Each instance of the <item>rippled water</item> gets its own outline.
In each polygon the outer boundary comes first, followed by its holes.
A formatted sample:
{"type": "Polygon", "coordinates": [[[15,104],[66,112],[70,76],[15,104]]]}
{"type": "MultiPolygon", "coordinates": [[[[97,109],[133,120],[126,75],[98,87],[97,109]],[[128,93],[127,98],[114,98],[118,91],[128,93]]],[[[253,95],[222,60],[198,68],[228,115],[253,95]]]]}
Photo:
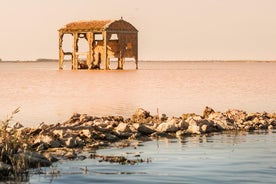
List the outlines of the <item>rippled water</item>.
{"type": "MultiPolygon", "coordinates": [[[[213,107],[215,110],[224,111],[230,108],[242,109],[248,112],[265,111],[276,112],[276,63],[268,62],[145,62],[140,62],[140,70],[132,70],[136,67],[128,62],[126,71],[71,71],[68,63],[64,66],[68,70],[58,71],[57,63],[48,62],[30,63],[6,63],[0,62],[0,119],[4,118],[19,105],[22,109],[15,117],[15,121],[19,121],[28,126],[36,126],[43,121],[47,123],[53,123],[67,120],[74,112],[85,113],[92,115],[117,115],[130,116],[137,107],[142,107],[155,114],[158,108],[160,113],[165,113],[170,116],[179,116],[183,113],[192,112],[200,114],[206,105],[213,107]]],[[[56,176],[47,174],[31,175],[30,183],[275,183],[276,163],[275,131],[256,133],[219,134],[212,136],[198,136],[181,139],[164,139],[146,142],[136,149],[132,147],[121,149],[117,148],[98,150],[96,153],[110,155],[123,155],[131,158],[139,153],[143,159],[152,158],[152,163],[141,163],[133,166],[104,163],[99,163],[98,160],[87,159],[83,161],[63,162],[55,165],[61,174],[56,176]],[[84,173],[79,168],[88,167],[88,172],[84,173]]],[[[49,172],[49,168],[45,168],[45,172],[49,172]]]]}
{"type": "MultiPolygon", "coordinates": [[[[88,159],[81,161],[59,163],[55,165],[55,169],[62,174],[53,176],[49,174],[33,175],[30,180],[30,183],[127,183],[222,183],[275,183],[276,179],[276,156],[276,131],[250,133],[242,132],[218,134],[213,136],[201,136],[189,137],[181,139],[164,139],[146,142],[135,149],[133,147],[127,148],[118,148],[98,150],[97,154],[118,155],[130,157],[139,154],[141,158],[151,158],[153,162],[147,163],[142,163],[135,165],[122,165],[98,162],[98,160],[88,159]],[[89,170],[84,174],[80,169],[85,167],[89,170]]],[[[44,172],[49,172],[49,167],[44,172]]]]}
{"type": "Polygon", "coordinates": [[[0,63],[0,87],[1,91],[0,98],[0,118],[4,118],[13,110],[20,105],[22,111],[14,117],[27,126],[37,125],[43,121],[47,123],[53,123],[67,120],[74,112],[85,113],[92,115],[118,115],[129,116],[139,107],[145,108],[155,114],[158,108],[160,113],[165,113],[168,115],[180,116],[182,113],[193,112],[201,114],[206,105],[213,107],[215,110],[224,111],[230,108],[235,108],[245,110],[249,112],[264,111],[272,112],[276,111],[276,63],[270,62],[175,62],[171,61],[165,62],[149,62],[145,61],[140,63],[140,70],[133,70],[135,67],[133,63],[126,63],[127,70],[119,71],[74,71],[68,70],[70,63],[65,63],[67,70],[57,71],[58,66],[56,62],[20,63],[0,63]]]}

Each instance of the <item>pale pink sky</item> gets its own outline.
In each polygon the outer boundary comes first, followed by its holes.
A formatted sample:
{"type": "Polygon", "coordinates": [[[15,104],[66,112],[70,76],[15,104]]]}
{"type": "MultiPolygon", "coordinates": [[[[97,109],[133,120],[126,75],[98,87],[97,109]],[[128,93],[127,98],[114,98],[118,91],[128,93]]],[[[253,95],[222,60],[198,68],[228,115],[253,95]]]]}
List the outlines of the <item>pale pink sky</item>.
{"type": "Polygon", "coordinates": [[[39,58],[58,58],[58,34],[57,30],[65,24],[72,21],[98,19],[118,19],[122,16],[127,21],[133,24],[139,31],[139,58],[143,60],[160,60],[172,59],[182,60],[243,59],[270,60],[276,60],[276,0],[170,0],[166,1],[162,0],[88,0],[47,0],[43,1],[35,0],[1,0],[0,13],[0,22],[1,26],[0,39],[0,57],[3,60],[33,60],[39,58]]]}

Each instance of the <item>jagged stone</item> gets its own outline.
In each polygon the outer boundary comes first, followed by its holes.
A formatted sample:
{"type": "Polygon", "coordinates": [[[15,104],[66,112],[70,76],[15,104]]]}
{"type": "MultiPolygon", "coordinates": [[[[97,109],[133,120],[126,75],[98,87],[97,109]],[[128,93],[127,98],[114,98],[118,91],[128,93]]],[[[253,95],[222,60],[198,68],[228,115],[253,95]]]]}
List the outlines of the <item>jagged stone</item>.
{"type": "Polygon", "coordinates": [[[87,114],[81,114],[79,117],[80,122],[85,121],[87,118],[87,114]]]}
{"type": "Polygon", "coordinates": [[[34,144],[39,143],[44,143],[49,145],[49,147],[53,148],[57,148],[61,146],[61,143],[55,140],[51,137],[47,135],[45,136],[43,135],[39,137],[34,141],[34,144]]]}
{"type": "Polygon", "coordinates": [[[148,126],[144,124],[135,123],[134,125],[133,123],[133,127],[140,133],[146,135],[153,134],[151,133],[155,132],[153,129],[148,126]]]}
{"type": "Polygon", "coordinates": [[[115,129],[116,132],[120,134],[121,133],[131,133],[131,131],[130,126],[126,123],[120,123],[115,129]]]}
{"type": "Polygon", "coordinates": [[[189,123],[188,123],[183,119],[178,123],[178,127],[180,130],[184,130],[188,129],[189,125],[189,123]]]}
{"type": "Polygon", "coordinates": [[[39,128],[35,129],[33,129],[29,132],[29,136],[36,136],[43,130],[39,128]]]}
{"type": "Polygon", "coordinates": [[[208,120],[213,121],[216,126],[221,130],[232,130],[237,129],[237,127],[234,123],[234,122],[230,120],[227,116],[222,113],[218,112],[214,112],[210,114],[209,115],[207,119],[208,120]]]}
{"type": "Polygon", "coordinates": [[[203,133],[207,133],[219,131],[215,128],[214,123],[213,121],[203,120],[201,120],[197,123],[200,128],[200,132],[203,133]]]}
{"type": "Polygon", "coordinates": [[[186,114],[182,114],[182,116],[181,116],[183,120],[186,120],[191,117],[194,118],[192,117],[199,116],[194,113],[184,113],[186,114]]]}
{"type": "Polygon", "coordinates": [[[159,115],[159,118],[161,122],[166,121],[168,119],[167,115],[163,113],[164,114],[159,115]]]}
{"type": "Polygon", "coordinates": [[[49,147],[49,145],[45,143],[41,142],[43,143],[38,144],[38,146],[34,145],[33,146],[33,147],[37,147],[36,151],[40,151],[47,150],[49,147]]]}
{"type": "Polygon", "coordinates": [[[239,123],[240,123],[246,120],[247,114],[245,111],[233,109],[231,109],[225,112],[225,113],[228,118],[232,120],[234,121],[232,122],[239,123]]]}
{"type": "Polygon", "coordinates": [[[73,148],[77,146],[76,137],[69,137],[65,142],[66,147],[71,148],[73,148]]]}
{"type": "Polygon", "coordinates": [[[150,112],[145,110],[141,108],[138,108],[135,112],[131,117],[131,121],[139,123],[143,123],[147,122],[146,119],[153,116],[150,115],[150,112]]]}
{"type": "Polygon", "coordinates": [[[172,119],[171,121],[165,122],[164,122],[160,124],[159,125],[156,129],[158,132],[175,132],[179,129],[178,128],[176,120],[172,119]]]}
{"type": "Polygon", "coordinates": [[[87,138],[91,138],[92,136],[91,130],[89,129],[84,129],[80,131],[80,135],[83,136],[85,136],[87,138]]]}
{"type": "Polygon", "coordinates": [[[200,134],[201,132],[200,133],[200,128],[197,123],[197,121],[191,118],[191,120],[190,118],[188,122],[189,124],[189,125],[186,131],[186,133],[191,134],[200,134]]]}
{"type": "Polygon", "coordinates": [[[65,134],[66,130],[64,129],[56,129],[58,130],[53,130],[53,134],[57,135],[58,137],[63,138],[65,134]]]}
{"type": "Polygon", "coordinates": [[[214,113],[215,111],[211,108],[207,106],[206,106],[203,112],[203,118],[208,118],[210,114],[214,113]]]}

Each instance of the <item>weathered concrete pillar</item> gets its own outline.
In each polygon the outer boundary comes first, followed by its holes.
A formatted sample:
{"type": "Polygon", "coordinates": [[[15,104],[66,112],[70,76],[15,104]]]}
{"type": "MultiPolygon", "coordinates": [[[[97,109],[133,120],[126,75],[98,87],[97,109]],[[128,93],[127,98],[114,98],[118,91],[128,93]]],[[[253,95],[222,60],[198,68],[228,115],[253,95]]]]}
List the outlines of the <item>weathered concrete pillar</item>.
{"type": "Polygon", "coordinates": [[[77,70],[78,68],[78,58],[77,54],[78,50],[78,33],[73,33],[74,40],[73,42],[73,46],[72,61],[72,68],[73,70],[77,70]]]}
{"type": "Polygon", "coordinates": [[[65,35],[61,32],[59,32],[59,70],[62,70],[63,68],[64,54],[62,47],[63,43],[63,35],[65,35]]]}

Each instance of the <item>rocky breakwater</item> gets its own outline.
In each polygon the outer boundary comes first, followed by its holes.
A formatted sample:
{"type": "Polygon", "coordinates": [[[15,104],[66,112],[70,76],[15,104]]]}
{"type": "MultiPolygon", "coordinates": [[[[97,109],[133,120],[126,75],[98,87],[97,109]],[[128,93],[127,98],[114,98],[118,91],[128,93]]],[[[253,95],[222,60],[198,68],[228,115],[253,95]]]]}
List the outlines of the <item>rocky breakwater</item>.
{"type": "MultiPolygon", "coordinates": [[[[35,164],[39,163],[44,166],[48,166],[53,162],[59,160],[55,158],[66,159],[74,159],[78,158],[78,153],[91,150],[114,145],[125,140],[123,145],[130,146],[130,140],[148,140],[160,137],[181,137],[196,134],[205,134],[214,132],[231,131],[235,131],[240,130],[245,131],[276,129],[276,113],[253,113],[247,114],[245,111],[233,109],[225,112],[215,112],[211,107],[206,107],[202,115],[193,114],[184,114],[179,117],[168,117],[164,114],[160,115],[151,115],[150,112],[140,108],[129,118],[124,118],[120,116],[97,117],[84,114],[75,113],[67,122],[47,125],[42,123],[38,128],[26,128],[17,125],[18,136],[27,137],[27,143],[29,151],[35,152],[34,159],[35,164]]],[[[32,154],[29,152],[26,153],[22,157],[32,154]]],[[[4,165],[5,167],[8,168],[8,165],[4,165]]]]}

